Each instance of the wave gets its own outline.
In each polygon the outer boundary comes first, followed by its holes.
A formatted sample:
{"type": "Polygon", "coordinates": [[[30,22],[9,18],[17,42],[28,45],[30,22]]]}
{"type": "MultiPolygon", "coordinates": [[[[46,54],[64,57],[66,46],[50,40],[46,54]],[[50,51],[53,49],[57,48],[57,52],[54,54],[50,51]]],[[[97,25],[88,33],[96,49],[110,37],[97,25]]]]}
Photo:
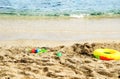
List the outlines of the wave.
{"type": "Polygon", "coordinates": [[[5,6],[1,7],[0,8],[0,15],[8,15],[13,16],[11,15],[20,16],[37,16],[52,17],[69,17],[76,18],[91,17],[95,17],[99,16],[108,17],[113,17],[120,16],[120,9],[116,9],[105,11],[98,11],[94,10],[82,11],[75,11],[77,10],[71,11],[73,10],[65,11],[42,11],[39,9],[32,10],[28,9],[16,9],[12,7],[8,6],[4,7],[5,6]]]}
{"type": "Polygon", "coordinates": [[[113,17],[120,16],[120,10],[114,11],[116,10],[114,10],[107,12],[87,12],[89,13],[85,12],[86,13],[82,12],[70,12],[72,13],[68,12],[47,12],[33,11],[28,10],[24,11],[17,11],[14,9],[12,9],[8,7],[9,8],[3,9],[5,11],[1,11],[1,8],[0,11],[0,15],[7,15],[14,16],[12,15],[19,16],[42,16],[46,17],[44,16],[49,17],[69,17],[76,18],[91,17],[103,16],[106,17],[113,17]]]}

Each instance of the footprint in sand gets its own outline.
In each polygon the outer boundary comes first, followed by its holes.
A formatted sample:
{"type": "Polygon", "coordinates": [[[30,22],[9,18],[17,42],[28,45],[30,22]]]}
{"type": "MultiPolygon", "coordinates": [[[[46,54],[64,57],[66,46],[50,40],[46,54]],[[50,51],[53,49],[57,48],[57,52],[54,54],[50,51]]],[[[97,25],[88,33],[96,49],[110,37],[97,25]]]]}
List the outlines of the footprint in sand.
{"type": "Polygon", "coordinates": [[[98,73],[105,76],[112,77],[115,75],[111,73],[104,69],[98,69],[97,72],[98,73]]]}
{"type": "Polygon", "coordinates": [[[43,70],[43,72],[48,72],[49,68],[48,67],[44,67],[43,70]]]}

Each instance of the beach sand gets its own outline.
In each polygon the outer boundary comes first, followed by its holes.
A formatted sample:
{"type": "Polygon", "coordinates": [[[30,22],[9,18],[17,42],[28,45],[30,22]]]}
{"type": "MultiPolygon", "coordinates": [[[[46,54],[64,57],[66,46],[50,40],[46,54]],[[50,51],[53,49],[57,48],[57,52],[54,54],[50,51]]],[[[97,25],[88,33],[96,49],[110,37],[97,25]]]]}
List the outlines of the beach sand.
{"type": "Polygon", "coordinates": [[[108,61],[96,59],[93,55],[93,51],[98,48],[109,48],[114,49],[120,51],[120,41],[118,40],[110,41],[90,41],[72,42],[64,42],[50,41],[30,40],[18,40],[14,41],[1,41],[0,44],[0,79],[119,79],[120,75],[120,62],[118,59],[117,61],[115,60],[108,61]],[[29,48],[46,48],[48,52],[40,54],[35,54],[25,51],[29,48]],[[61,57],[57,57],[56,54],[58,52],[62,52],[62,56],[61,57]]]}
{"type": "Polygon", "coordinates": [[[109,48],[114,49],[120,51],[120,31],[119,33],[120,27],[120,19],[118,18],[107,18],[81,19],[28,19],[18,19],[14,18],[10,19],[6,18],[1,18],[3,19],[0,19],[0,69],[0,79],[119,79],[120,77],[120,61],[113,60],[109,61],[100,60],[95,58],[93,55],[93,51],[98,48],[109,48]],[[35,54],[25,51],[29,48],[46,48],[48,51],[45,53],[39,54],[35,54]],[[62,56],[57,58],[56,53],[58,52],[62,52],[62,56]]]}

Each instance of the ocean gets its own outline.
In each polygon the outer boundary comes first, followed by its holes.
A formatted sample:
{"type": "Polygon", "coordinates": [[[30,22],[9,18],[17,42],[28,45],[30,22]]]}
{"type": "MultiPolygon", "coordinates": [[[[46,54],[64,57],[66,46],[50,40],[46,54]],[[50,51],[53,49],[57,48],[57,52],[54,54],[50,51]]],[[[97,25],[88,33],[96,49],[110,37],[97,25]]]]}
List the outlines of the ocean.
{"type": "Polygon", "coordinates": [[[115,16],[120,15],[120,0],[0,0],[0,14],[11,15],[16,15],[20,16],[20,15],[24,16],[28,15],[29,16],[65,16],[76,17],[93,16],[115,16]]]}

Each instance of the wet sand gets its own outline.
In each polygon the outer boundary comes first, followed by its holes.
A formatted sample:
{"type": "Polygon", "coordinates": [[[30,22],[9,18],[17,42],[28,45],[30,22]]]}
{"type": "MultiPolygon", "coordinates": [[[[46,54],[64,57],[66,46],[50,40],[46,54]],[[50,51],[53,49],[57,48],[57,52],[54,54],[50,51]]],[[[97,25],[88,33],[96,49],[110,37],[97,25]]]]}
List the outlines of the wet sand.
{"type": "Polygon", "coordinates": [[[5,19],[0,19],[0,40],[8,40],[25,39],[31,39],[48,40],[61,40],[59,41],[68,40],[73,40],[77,41],[81,40],[85,40],[106,39],[120,39],[120,18],[91,18],[93,19],[87,18],[89,19],[85,18],[73,19],[74,18],[60,19],[34,19],[20,19],[12,18],[7,19],[3,18],[5,19]]]}

